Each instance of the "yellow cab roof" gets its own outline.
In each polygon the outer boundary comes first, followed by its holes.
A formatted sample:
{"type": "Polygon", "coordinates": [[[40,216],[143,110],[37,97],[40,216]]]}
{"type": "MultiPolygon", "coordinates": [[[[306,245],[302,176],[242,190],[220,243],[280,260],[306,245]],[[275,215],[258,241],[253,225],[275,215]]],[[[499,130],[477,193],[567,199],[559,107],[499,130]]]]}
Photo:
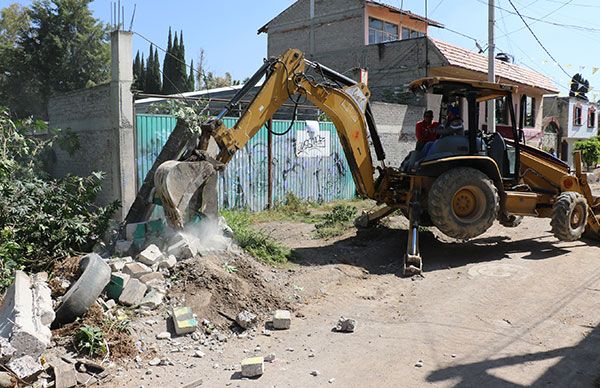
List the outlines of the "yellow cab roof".
{"type": "Polygon", "coordinates": [[[443,77],[427,77],[410,82],[409,89],[414,92],[431,92],[435,94],[452,95],[466,97],[468,93],[475,92],[477,96],[477,101],[480,102],[502,97],[516,92],[518,88],[513,85],[487,82],[477,80],[443,77]]]}

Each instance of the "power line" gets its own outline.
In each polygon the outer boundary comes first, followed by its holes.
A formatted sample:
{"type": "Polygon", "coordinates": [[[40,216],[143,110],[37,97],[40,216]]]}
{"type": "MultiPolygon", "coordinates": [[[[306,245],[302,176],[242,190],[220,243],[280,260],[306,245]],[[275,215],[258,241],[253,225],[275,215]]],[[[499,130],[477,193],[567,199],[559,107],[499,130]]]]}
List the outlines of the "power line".
{"type": "MultiPolygon", "coordinates": [[[[573,2],[575,0],[570,0],[565,3],[564,3],[559,7],[541,17],[541,19],[544,19],[557,12],[561,9],[573,2]]],[[[518,29],[507,33],[501,37],[499,38],[505,37],[512,34],[523,30],[526,27],[522,27],[518,29]]],[[[534,21],[534,22],[530,24],[532,25],[538,21],[534,21]]]]}
{"type": "Polygon", "coordinates": [[[560,64],[545,47],[537,36],[531,28],[517,9],[514,4],[512,0],[508,0],[510,4],[513,8],[522,21],[538,43],[546,53],[559,67],[566,75],[570,77],[570,75],[560,64]]]}
{"type": "MultiPolygon", "coordinates": [[[[591,8],[600,8],[600,5],[585,4],[575,3],[576,4],[569,3],[569,5],[578,7],[591,8]]],[[[562,4],[563,2],[555,0],[545,0],[552,3],[562,4]]]]}
{"type": "Polygon", "coordinates": [[[440,0],[437,4],[433,9],[431,12],[431,14],[435,13],[435,12],[444,1],[445,0],[440,0]]]}
{"type": "MultiPolygon", "coordinates": [[[[522,15],[514,12],[505,8],[495,5],[494,6],[495,8],[503,10],[508,13],[513,15],[517,15],[523,18],[547,24],[565,28],[569,28],[578,30],[582,31],[595,32],[600,32],[600,28],[585,27],[578,25],[559,23],[545,20],[538,18],[533,17],[526,15],[522,15]]],[[[487,5],[487,2],[483,0],[476,0],[483,4],[487,5]]]]}

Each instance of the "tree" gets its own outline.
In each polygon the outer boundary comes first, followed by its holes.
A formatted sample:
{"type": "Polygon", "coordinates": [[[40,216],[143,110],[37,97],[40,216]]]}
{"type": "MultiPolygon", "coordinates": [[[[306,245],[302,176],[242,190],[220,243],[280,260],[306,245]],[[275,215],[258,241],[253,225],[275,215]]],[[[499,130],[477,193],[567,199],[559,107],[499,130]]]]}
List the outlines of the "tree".
{"type": "Polygon", "coordinates": [[[144,91],[146,90],[146,73],[147,75],[146,65],[144,57],[144,53],[142,53],[140,65],[140,76],[138,86],[139,86],[139,90],[144,91]]]}
{"type": "Polygon", "coordinates": [[[581,74],[577,72],[572,78],[569,96],[574,97],[580,97],[586,100],[588,99],[586,94],[589,90],[589,81],[585,80],[581,74]]]}
{"type": "Polygon", "coordinates": [[[190,71],[187,82],[187,86],[186,91],[195,91],[195,83],[194,68],[194,64],[192,59],[190,66],[190,71]]]}
{"type": "Polygon", "coordinates": [[[28,28],[20,34],[10,70],[14,72],[13,83],[6,86],[5,91],[16,96],[12,102],[18,105],[19,114],[34,114],[47,117],[47,102],[50,95],[59,92],[65,92],[86,87],[107,81],[110,75],[110,51],[106,27],[93,16],[88,6],[92,0],[35,0],[27,11],[27,15],[30,21],[28,28]],[[32,101],[42,106],[30,106],[32,101]]]}
{"type": "Polygon", "coordinates": [[[134,80],[132,85],[132,89],[134,90],[143,91],[143,83],[142,79],[143,67],[142,61],[140,59],[140,54],[138,49],[133,65],[133,74],[134,80]]]}
{"type": "Polygon", "coordinates": [[[170,81],[172,79],[174,71],[173,66],[174,63],[173,58],[173,46],[171,26],[169,30],[167,46],[167,50],[164,57],[163,66],[163,75],[162,80],[163,90],[163,94],[171,94],[175,93],[175,89],[170,81]]]}
{"type": "Polygon", "coordinates": [[[26,8],[16,3],[14,3],[0,11],[0,49],[7,48],[16,48],[18,40],[28,28],[30,19],[26,8]]]}
{"type": "Polygon", "coordinates": [[[161,94],[161,87],[160,64],[158,58],[158,49],[155,50],[152,44],[150,46],[150,53],[148,59],[146,68],[145,85],[144,91],[148,93],[157,94],[161,94]]]}

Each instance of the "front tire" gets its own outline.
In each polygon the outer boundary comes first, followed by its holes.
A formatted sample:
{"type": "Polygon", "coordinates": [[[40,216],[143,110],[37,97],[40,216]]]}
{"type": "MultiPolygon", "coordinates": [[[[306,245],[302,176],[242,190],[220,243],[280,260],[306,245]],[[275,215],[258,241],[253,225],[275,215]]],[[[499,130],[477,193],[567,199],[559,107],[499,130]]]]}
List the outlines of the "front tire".
{"type": "Polygon", "coordinates": [[[459,239],[469,239],[479,236],[490,228],[497,217],[499,209],[499,198],[497,189],[491,179],[479,170],[472,168],[454,168],[444,173],[435,180],[428,195],[428,211],[434,225],[447,236],[459,239]]]}
{"type": "Polygon", "coordinates": [[[551,223],[552,228],[552,232],[560,241],[574,241],[580,239],[586,228],[588,212],[587,206],[587,202],[581,194],[574,192],[563,192],[558,197],[553,206],[553,211],[551,223]]]}

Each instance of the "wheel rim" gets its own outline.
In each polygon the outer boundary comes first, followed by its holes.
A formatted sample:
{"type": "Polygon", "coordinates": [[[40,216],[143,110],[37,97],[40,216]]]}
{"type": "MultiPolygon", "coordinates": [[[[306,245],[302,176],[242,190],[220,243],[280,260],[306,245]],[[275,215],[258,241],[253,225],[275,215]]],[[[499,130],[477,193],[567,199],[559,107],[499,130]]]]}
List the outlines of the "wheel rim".
{"type": "Polygon", "coordinates": [[[452,209],[454,216],[463,222],[471,222],[477,220],[483,215],[485,207],[485,195],[481,189],[475,186],[465,186],[457,190],[452,199],[452,209]]]}
{"type": "Polygon", "coordinates": [[[585,217],[584,211],[583,207],[578,205],[574,208],[570,218],[570,222],[571,228],[576,229],[581,226],[581,224],[585,217]]]}

